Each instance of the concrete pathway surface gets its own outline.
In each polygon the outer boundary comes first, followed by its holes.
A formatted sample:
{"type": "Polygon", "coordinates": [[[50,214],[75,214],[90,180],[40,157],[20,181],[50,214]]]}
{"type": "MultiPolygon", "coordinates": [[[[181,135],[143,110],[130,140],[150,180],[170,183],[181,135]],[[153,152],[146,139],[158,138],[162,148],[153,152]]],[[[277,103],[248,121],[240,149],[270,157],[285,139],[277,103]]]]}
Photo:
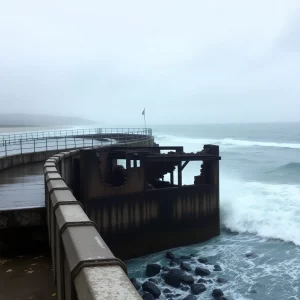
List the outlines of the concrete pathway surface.
{"type": "Polygon", "coordinates": [[[32,164],[24,165],[4,170],[0,172],[0,209],[22,208],[27,207],[45,207],[44,184],[43,167],[44,163],[36,163],[32,164]]]}

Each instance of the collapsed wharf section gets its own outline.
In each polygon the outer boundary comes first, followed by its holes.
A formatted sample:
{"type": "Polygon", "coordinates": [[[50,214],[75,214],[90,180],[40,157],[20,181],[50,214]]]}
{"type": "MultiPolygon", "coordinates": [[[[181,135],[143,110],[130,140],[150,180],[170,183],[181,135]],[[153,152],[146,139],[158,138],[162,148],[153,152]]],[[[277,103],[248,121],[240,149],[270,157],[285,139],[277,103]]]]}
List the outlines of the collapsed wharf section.
{"type": "Polygon", "coordinates": [[[84,149],[79,151],[78,155],[75,159],[74,178],[71,188],[76,199],[81,202],[87,215],[97,226],[100,234],[116,257],[124,260],[171,248],[205,241],[220,234],[219,189],[219,147],[214,145],[205,145],[202,151],[195,153],[185,153],[183,147],[162,147],[158,146],[150,147],[114,147],[95,149],[84,149]],[[199,173],[195,176],[193,185],[182,185],[182,171],[190,161],[202,161],[201,169],[199,163],[199,173]],[[164,175],[169,175],[170,181],[163,181],[164,175]]]}

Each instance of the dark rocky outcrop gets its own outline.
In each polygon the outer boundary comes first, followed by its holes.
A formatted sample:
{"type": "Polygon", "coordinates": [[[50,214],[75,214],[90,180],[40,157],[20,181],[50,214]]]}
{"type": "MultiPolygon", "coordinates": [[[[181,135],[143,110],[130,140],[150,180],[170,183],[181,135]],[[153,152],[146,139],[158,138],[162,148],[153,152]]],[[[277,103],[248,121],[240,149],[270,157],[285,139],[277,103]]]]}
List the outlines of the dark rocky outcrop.
{"type": "Polygon", "coordinates": [[[168,251],[166,254],[166,258],[173,260],[175,257],[175,256],[172,252],[168,251]]]}
{"type": "Polygon", "coordinates": [[[185,300],[197,300],[197,297],[194,295],[189,295],[184,298],[182,299],[185,300]]]}
{"type": "Polygon", "coordinates": [[[160,290],[154,283],[147,281],[142,284],[143,291],[144,290],[146,292],[151,293],[154,297],[155,298],[159,298],[160,294],[161,296],[161,292],[160,290]]]}
{"type": "Polygon", "coordinates": [[[169,289],[167,288],[166,287],[163,291],[164,294],[169,294],[173,292],[169,289]]]}
{"type": "Polygon", "coordinates": [[[204,279],[200,278],[197,282],[198,283],[207,283],[208,281],[204,279]]]}
{"type": "Polygon", "coordinates": [[[183,281],[184,275],[183,271],[179,269],[173,269],[167,273],[164,277],[164,279],[165,283],[171,286],[175,287],[179,287],[182,281],[183,281]]]}
{"type": "Polygon", "coordinates": [[[221,277],[217,278],[217,280],[216,281],[221,284],[229,283],[227,282],[229,281],[223,278],[219,278],[221,277]]]}
{"type": "Polygon", "coordinates": [[[211,273],[208,269],[200,268],[202,267],[197,267],[195,270],[195,274],[199,276],[207,276],[211,274],[211,273]]]}
{"type": "Polygon", "coordinates": [[[220,289],[214,289],[212,293],[213,298],[218,299],[222,297],[223,295],[224,297],[224,294],[222,290],[220,289]]]}
{"type": "Polygon", "coordinates": [[[197,295],[204,292],[205,290],[206,292],[206,287],[202,284],[194,284],[191,286],[191,290],[193,294],[197,295]]]}
{"type": "Polygon", "coordinates": [[[198,261],[203,264],[208,264],[208,260],[205,258],[198,258],[198,261]]]}
{"type": "Polygon", "coordinates": [[[214,271],[222,271],[222,267],[221,269],[220,265],[214,265],[214,271]]]}
{"type": "Polygon", "coordinates": [[[148,264],[146,268],[146,275],[147,277],[151,277],[156,275],[160,273],[161,269],[161,266],[158,264],[148,264]]]}
{"type": "Polygon", "coordinates": [[[141,284],[136,280],[138,279],[132,278],[130,280],[133,285],[136,289],[137,290],[139,290],[141,288],[141,284]]]}
{"type": "Polygon", "coordinates": [[[182,286],[180,289],[183,291],[188,291],[190,288],[187,286],[182,286]]]}
{"type": "Polygon", "coordinates": [[[186,274],[182,276],[182,283],[190,285],[194,283],[194,279],[192,275],[186,275],[186,274]]]}
{"type": "Polygon", "coordinates": [[[146,293],[142,296],[143,300],[155,300],[154,296],[150,293],[146,293]]]}
{"type": "Polygon", "coordinates": [[[184,262],[183,261],[180,265],[180,268],[185,271],[189,271],[188,272],[192,270],[191,266],[188,264],[184,262]]]}

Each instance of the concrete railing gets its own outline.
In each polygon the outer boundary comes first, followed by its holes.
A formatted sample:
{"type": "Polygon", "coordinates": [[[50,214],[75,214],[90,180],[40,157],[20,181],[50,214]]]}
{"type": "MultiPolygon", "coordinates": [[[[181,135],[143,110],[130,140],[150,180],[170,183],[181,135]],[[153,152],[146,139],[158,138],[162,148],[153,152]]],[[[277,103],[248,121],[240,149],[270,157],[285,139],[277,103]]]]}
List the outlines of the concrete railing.
{"type": "MultiPolygon", "coordinates": [[[[74,150],[54,155],[48,159],[44,165],[45,185],[45,197],[49,237],[49,241],[51,248],[52,257],[55,281],[57,286],[58,300],[67,299],[87,300],[92,299],[123,299],[131,300],[142,299],[131,283],[126,274],[126,267],[120,260],[115,257],[99,234],[95,224],[88,217],[82,208],[81,204],[74,196],[69,186],[73,179],[73,158],[77,158],[80,150],[74,150]]],[[[146,144],[153,144],[153,137],[149,136],[147,142],[143,139],[139,142],[128,142],[122,145],[131,146],[142,146],[146,144]]]]}

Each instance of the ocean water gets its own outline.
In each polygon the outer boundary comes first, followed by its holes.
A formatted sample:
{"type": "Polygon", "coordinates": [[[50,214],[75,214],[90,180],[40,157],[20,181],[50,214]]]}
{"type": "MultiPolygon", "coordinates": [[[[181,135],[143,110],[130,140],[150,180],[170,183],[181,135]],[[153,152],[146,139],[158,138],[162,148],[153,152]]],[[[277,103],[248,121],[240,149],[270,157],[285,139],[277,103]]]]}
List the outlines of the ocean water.
{"type": "MultiPolygon", "coordinates": [[[[222,158],[220,165],[220,191],[221,221],[222,231],[221,235],[206,242],[171,250],[179,255],[190,254],[208,258],[210,262],[221,265],[223,271],[217,274],[213,272],[210,278],[221,277],[229,282],[219,286],[224,292],[228,299],[262,299],[266,300],[283,299],[300,299],[300,124],[242,124],[219,125],[194,125],[162,126],[154,127],[153,131],[157,142],[161,145],[182,145],[187,152],[193,152],[201,150],[204,144],[216,144],[220,146],[220,154],[222,158]],[[246,253],[252,253],[248,258],[246,253]]],[[[127,262],[129,276],[137,278],[142,282],[145,278],[145,267],[150,262],[166,263],[163,253],[156,253],[149,256],[133,260],[127,262]]],[[[193,184],[193,177],[199,174],[200,163],[190,163],[185,169],[183,175],[183,184],[193,184]]],[[[212,289],[218,287],[214,284],[207,284],[207,291],[196,299],[212,299],[211,294],[212,289]]],[[[181,296],[175,299],[183,299],[190,292],[180,292],[181,296]]],[[[165,287],[164,282],[159,282],[160,287],[165,287]]],[[[194,260],[193,265],[202,265],[194,260]]],[[[164,295],[159,298],[164,300],[164,295]]]]}

